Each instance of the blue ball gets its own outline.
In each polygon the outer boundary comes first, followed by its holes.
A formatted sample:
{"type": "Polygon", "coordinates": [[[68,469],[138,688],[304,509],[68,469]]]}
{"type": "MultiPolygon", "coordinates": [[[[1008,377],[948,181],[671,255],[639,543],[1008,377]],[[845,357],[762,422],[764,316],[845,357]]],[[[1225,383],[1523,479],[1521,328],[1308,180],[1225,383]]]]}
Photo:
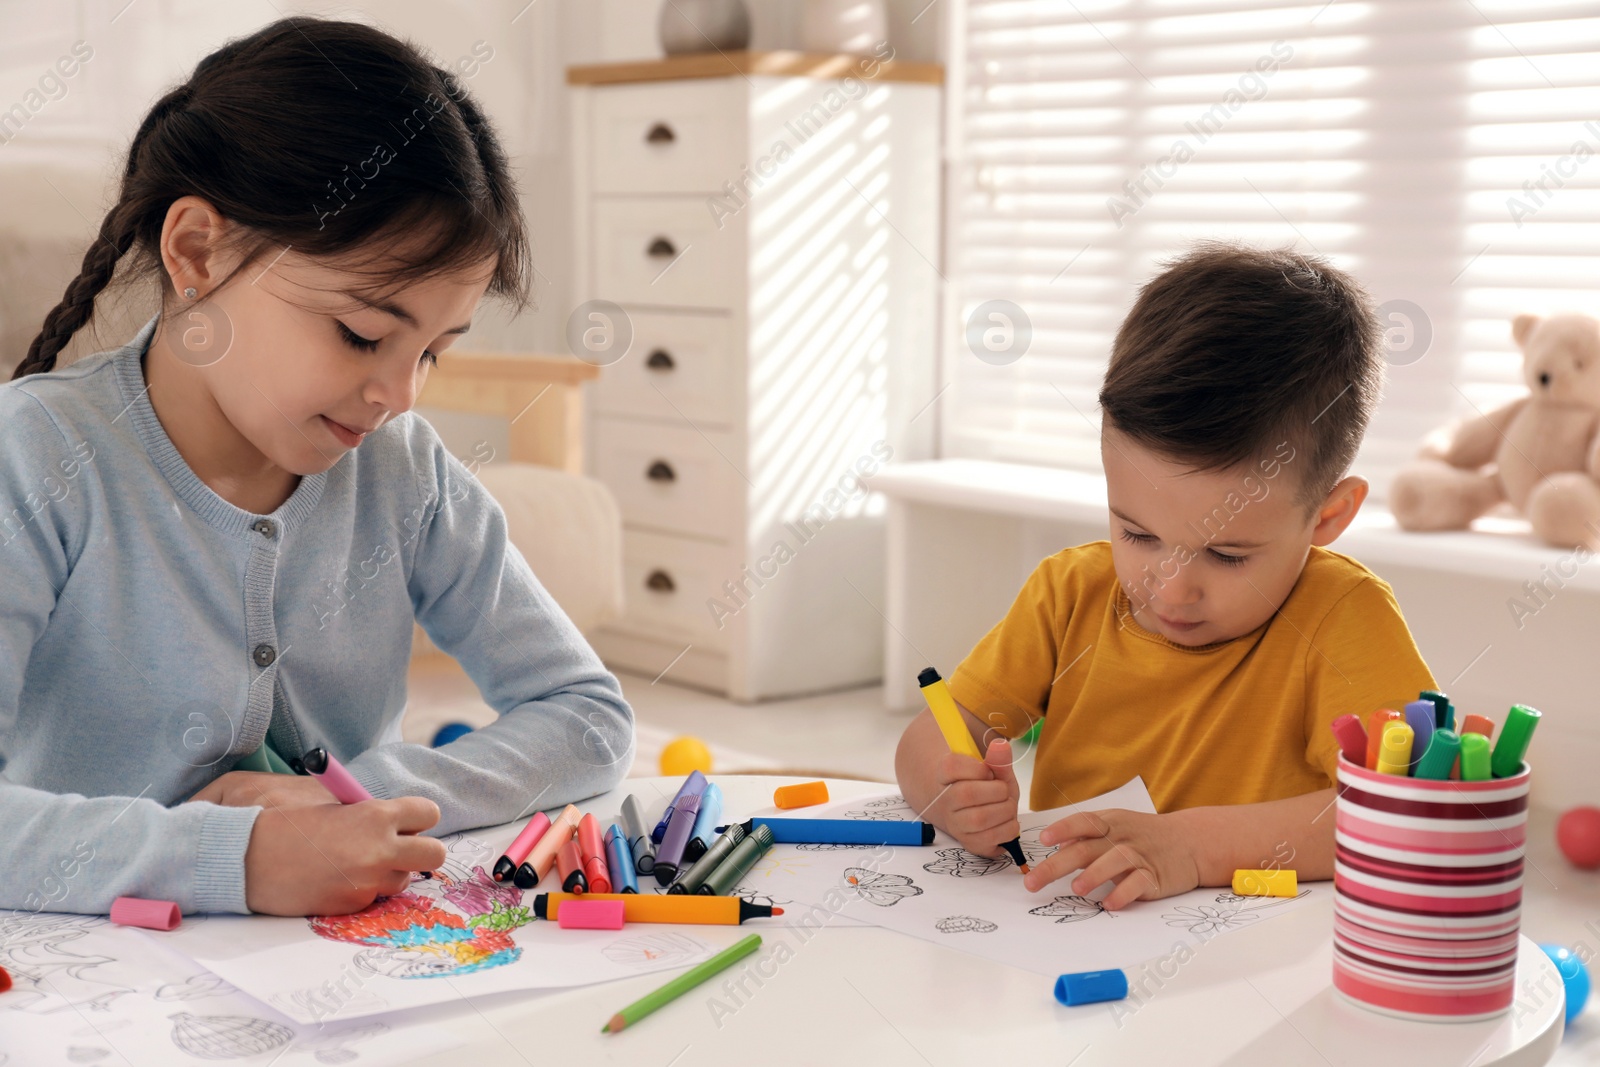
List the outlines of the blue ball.
{"type": "Polygon", "coordinates": [[[474,729],[471,725],[459,722],[452,722],[439,727],[432,740],[431,747],[437,748],[447,744],[470,732],[474,729]]]}
{"type": "Polygon", "coordinates": [[[1541,943],[1540,947],[1556,966],[1565,987],[1565,1019],[1568,1024],[1581,1012],[1590,994],[1591,980],[1582,960],[1568,949],[1557,945],[1541,943]]]}

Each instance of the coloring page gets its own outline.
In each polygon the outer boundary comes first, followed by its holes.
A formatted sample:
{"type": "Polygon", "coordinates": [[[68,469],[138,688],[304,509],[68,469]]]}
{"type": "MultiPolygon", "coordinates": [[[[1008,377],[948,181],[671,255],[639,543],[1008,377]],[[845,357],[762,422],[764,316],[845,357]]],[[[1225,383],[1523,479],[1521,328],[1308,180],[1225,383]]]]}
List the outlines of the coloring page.
{"type": "MultiPolygon", "coordinates": [[[[307,1025],[290,1019],[190,961],[103,917],[19,911],[0,913],[0,961],[13,977],[13,989],[0,996],[0,1063],[44,1067],[80,1067],[85,1064],[150,1067],[230,1062],[245,1067],[318,1067],[323,1064],[400,1065],[460,1046],[461,1040],[445,1029],[408,1020],[403,1029],[391,1020],[354,1021],[333,1020],[307,1025]]],[[[208,920],[197,916],[184,922],[200,927],[208,920]]]]}
{"type": "MultiPolygon", "coordinates": [[[[1110,882],[1083,896],[1070,892],[1070,877],[1061,878],[1037,893],[1029,893],[1009,856],[984,857],[968,852],[941,831],[928,847],[816,844],[776,844],[742,881],[736,892],[760,903],[784,906],[783,925],[833,925],[848,920],[863,921],[1045,975],[1129,966],[1171,951],[1179,941],[1193,942],[1249,925],[1296,907],[1295,899],[1237,897],[1226,887],[1205,888],[1155,901],[1137,901],[1114,913],[1099,904],[1112,887],[1110,882]]],[[[1113,808],[1154,813],[1154,806],[1140,778],[1118,789],[1078,805],[1020,815],[1022,849],[1032,864],[1056,851],[1039,843],[1039,830],[1073,812],[1113,808]]],[[[769,809],[753,813],[770,817],[843,818],[877,821],[917,821],[918,816],[897,793],[788,812],[769,809]]]]}
{"type": "Polygon", "coordinates": [[[566,930],[531,913],[535,893],[494,881],[488,872],[520,827],[508,826],[477,834],[448,834],[446,863],[430,878],[415,877],[408,890],[351,915],[298,918],[259,916],[211,916],[206,923],[145,935],[158,940],[297,1021],[346,1020],[498,992],[569,988],[696,964],[711,955],[711,946],[686,928],[633,924],[620,931],[566,930]]]}

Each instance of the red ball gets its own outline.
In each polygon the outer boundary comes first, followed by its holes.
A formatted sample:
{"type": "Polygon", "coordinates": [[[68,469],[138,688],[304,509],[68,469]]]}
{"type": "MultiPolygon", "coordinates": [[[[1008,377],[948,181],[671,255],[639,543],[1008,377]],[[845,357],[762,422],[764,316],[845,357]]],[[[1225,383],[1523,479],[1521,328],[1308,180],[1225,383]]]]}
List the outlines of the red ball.
{"type": "Polygon", "coordinates": [[[1559,818],[1556,835],[1558,845],[1570,863],[1581,869],[1590,870],[1600,868],[1600,808],[1592,806],[1578,806],[1567,811],[1559,818]]]}

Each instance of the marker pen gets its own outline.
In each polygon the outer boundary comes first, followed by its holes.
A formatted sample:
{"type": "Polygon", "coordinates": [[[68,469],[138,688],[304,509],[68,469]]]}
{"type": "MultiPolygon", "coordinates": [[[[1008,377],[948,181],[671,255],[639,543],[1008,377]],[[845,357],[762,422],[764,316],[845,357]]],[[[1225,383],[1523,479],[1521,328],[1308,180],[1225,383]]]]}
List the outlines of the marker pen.
{"type": "Polygon", "coordinates": [[[699,895],[727,896],[737,887],[739,883],[772,846],[772,833],[769,826],[763,824],[755,827],[753,831],[735,846],[726,860],[719,864],[694,892],[699,895]]]}
{"type": "Polygon", "coordinates": [[[670,884],[683,864],[683,854],[697,818],[701,795],[691,794],[680,799],[677,803],[668,828],[660,844],[653,873],[658,883],[664,886],[670,884]]]}
{"type": "Polygon", "coordinates": [[[748,835],[756,826],[764,825],[769,828],[774,843],[811,843],[922,846],[932,845],[936,828],[931,823],[823,818],[812,819],[758,816],[740,823],[748,835]]]}
{"type": "Polygon", "coordinates": [[[693,893],[701,886],[709,875],[724,861],[734,848],[746,835],[746,824],[734,824],[727,827],[706,852],[679,878],[669,886],[667,892],[674,895],[693,893]]]}
{"type": "Polygon", "coordinates": [[[524,861],[537,842],[551,827],[551,821],[545,813],[539,812],[533,815],[494,866],[492,876],[496,882],[504,882],[514,877],[517,868],[524,861]]]}
{"type": "Polygon", "coordinates": [[[1367,746],[1367,734],[1358,716],[1350,713],[1338,717],[1332,722],[1331,727],[1341,752],[1348,761],[1365,767],[1367,746]]]}
{"type": "Polygon", "coordinates": [[[1460,774],[1463,781],[1488,780],[1491,776],[1491,757],[1488,739],[1481,734],[1467,733],[1461,735],[1460,756],[1460,774]]]}
{"type": "Polygon", "coordinates": [[[635,869],[638,874],[650,874],[653,870],[655,859],[655,844],[648,830],[648,824],[636,796],[630,795],[623,801],[621,813],[622,820],[632,854],[635,869]]]}
{"type": "Polygon", "coordinates": [[[651,840],[658,845],[662,843],[669,823],[678,804],[691,795],[699,796],[704,790],[708,782],[700,771],[694,770],[685,780],[671,802],[667,806],[660,820],[651,832],[651,840]]]}
{"type": "Polygon", "coordinates": [[[1413,734],[1410,770],[1414,772],[1415,767],[1427,750],[1435,726],[1436,708],[1430,700],[1417,700],[1405,705],[1405,722],[1412,728],[1413,734]]]}
{"type": "Polygon", "coordinates": [[[537,894],[534,898],[533,911],[537,918],[557,920],[562,902],[572,900],[621,900],[624,904],[625,922],[719,925],[737,925],[751,918],[764,918],[784,914],[784,908],[762,905],[755,905],[741,898],[724,896],[716,897],[685,895],[632,894],[580,895],[553,892],[537,894]]]}
{"type": "Polygon", "coordinates": [[[605,857],[605,847],[599,822],[591,812],[583,815],[578,827],[577,838],[581,859],[581,864],[586,880],[586,890],[598,893],[611,893],[612,886],[605,857]]]}
{"type": "Polygon", "coordinates": [[[604,840],[607,849],[609,873],[613,884],[612,888],[619,893],[625,894],[638,892],[636,873],[633,866],[632,854],[626,835],[618,825],[612,824],[606,831],[604,840]]]}
{"type": "Polygon", "coordinates": [[[1460,736],[1454,731],[1447,728],[1441,728],[1434,731],[1428,748],[1414,769],[1413,776],[1420,779],[1444,780],[1449,778],[1452,768],[1456,765],[1460,750],[1460,736]]]}
{"type": "Polygon", "coordinates": [[[1385,724],[1378,762],[1375,769],[1378,773],[1406,776],[1410,768],[1413,739],[1413,730],[1405,723],[1396,721],[1385,724]]]}
{"type": "Polygon", "coordinates": [[[309,750],[300,761],[307,773],[317,777],[333,796],[343,804],[353,804],[373,799],[370,793],[324,748],[319,746],[309,750]]]}
{"type": "Polygon", "coordinates": [[[550,829],[539,839],[524,862],[518,867],[513,880],[516,887],[522,889],[532,889],[549,871],[554,864],[559,849],[572,838],[582,815],[574,805],[569,804],[552,822],[550,829]]]}
{"type": "Polygon", "coordinates": [[[587,878],[584,871],[582,854],[576,838],[569,838],[556,853],[556,865],[560,884],[565,892],[581,895],[586,893],[588,888],[587,878]]]}
{"type": "MultiPolygon", "coordinates": [[[[925,700],[951,751],[983,760],[983,755],[979,750],[952,695],[936,669],[930,666],[922,670],[918,676],[918,683],[925,700]]],[[[1023,874],[1030,873],[1030,867],[1018,837],[1000,844],[1023,874]]]]}
{"type": "MultiPolygon", "coordinates": [[[[1434,690],[1424,690],[1419,693],[1419,699],[1426,700],[1432,703],[1435,708],[1435,729],[1444,728],[1456,730],[1455,710],[1453,705],[1444,693],[1434,690]]],[[[1467,732],[1464,727],[1457,733],[1467,732]]]]}
{"type": "Polygon", "coordinates": [[[1365,765],[1370,771],[1376,769],[1386,725],[1391,722],[1404,722],[1404,713],[1390,709],[1384,709],[1373,712],[1369,718],[1367,731],[1368,743],[1365,765]]]}
{"type": "Polygon", "coordinates": [[[714,783],[709,783],[701,795],[699,809],[689,839],[684,848],[683,861],[685,865],[698,861],[707,851],[717,835],[717,827],[722,815],[723,800],[720,788],[714,783]]]}
{"type": "Polygon", "coordinates": [[[1538,710],[1526,705],[1516,704],[1509,709],[1500,737],[1493,749],[1491,765],[1493,776],[1501,778],[1512,777],[1520,773],[1532,735],[1542,716],[1538,710]]]}

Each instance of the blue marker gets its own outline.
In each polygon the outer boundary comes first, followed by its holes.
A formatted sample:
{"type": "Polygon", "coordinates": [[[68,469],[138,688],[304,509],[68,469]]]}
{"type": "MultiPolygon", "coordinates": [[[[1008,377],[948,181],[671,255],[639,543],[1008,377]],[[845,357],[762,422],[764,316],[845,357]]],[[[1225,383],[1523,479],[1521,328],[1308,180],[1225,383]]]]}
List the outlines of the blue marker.
{"type": "Polygon", "coordinates": [[[658,845],[662,843],[669,823],[678,804],[690,795],[701,795],[708,784],[703,774],[696,769],[687,777],[671,802],[667,806],[660,820],[651,832],[651,840],[658,845]]]}
{"type": "Polygon", "coordinates": [[[685,866],[697,861],[707,851],[717,835],[717,826],[722,814],[722,792],[715,783],[709,783],[701,795],[699,807],[689,840],[684,849],[682,860],[685,866]]]}
{"type": "Polygon", "coordinates": [[[669,885],[681,869],[687,866],[684,861],[684,852],[696,822],[701,797],[695,793],[679,800],[658,852],[653,873],[658,883],[664,886],[669,885]]]}
{"type": "Polygon", "coordinates": [[[638,893],[638,887],[631,849],[626,835],[617,824],[613,824],[605,831],[604,840],[613,891],[619,893],[638,893]]]}
{"type": "Polygon", "coordinates": [[[934,828],[931,823],[842,819],[808,819],[772,817],[755,817],[743,823],[746,834],[753,833],[756,826],[765,825],[770,828],[774,843],[811,843],[925,846],[933,844],[934,828]]]}

